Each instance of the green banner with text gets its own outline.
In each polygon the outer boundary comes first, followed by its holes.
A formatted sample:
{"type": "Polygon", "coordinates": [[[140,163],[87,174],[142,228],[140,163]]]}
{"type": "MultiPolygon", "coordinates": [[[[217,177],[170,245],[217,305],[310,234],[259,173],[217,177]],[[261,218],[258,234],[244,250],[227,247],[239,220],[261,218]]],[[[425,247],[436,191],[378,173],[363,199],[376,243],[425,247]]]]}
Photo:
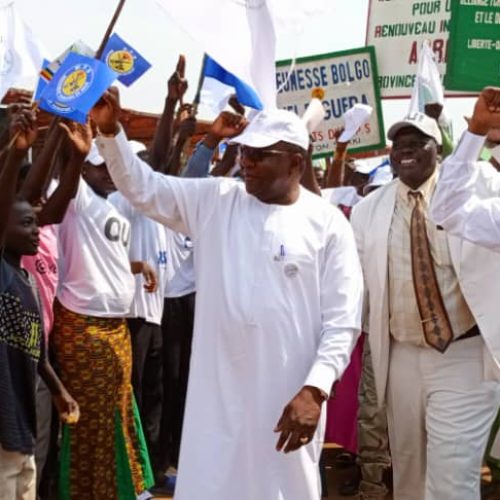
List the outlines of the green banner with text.
{"type": "Polygon", "coordinates": [[[465,91],[479,91],[488,86],[500,86],[500,0],[453,0],[451,7],[450,31],[448,53],[448,61],[444,83],[446,89],[465,91]]]}

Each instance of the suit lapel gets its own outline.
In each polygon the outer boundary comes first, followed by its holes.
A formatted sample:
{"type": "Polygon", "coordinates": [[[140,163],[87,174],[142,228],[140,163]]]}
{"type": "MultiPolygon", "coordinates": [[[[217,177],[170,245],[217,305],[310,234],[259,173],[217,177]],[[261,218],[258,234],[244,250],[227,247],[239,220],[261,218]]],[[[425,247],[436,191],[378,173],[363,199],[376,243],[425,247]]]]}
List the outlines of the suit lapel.
{"type": "Polygon", "coordinates": [[[384,193],[373,207],[373,217],[369,229],[367,229],[370,239],[370,245],[373,257],[376,261],[376,266],[380,283],[383,284],[385,290],[387,282],[388,272],[387,268],[388,264],[388,244],[389,232],[394,211],[395,205],[397,186],[397,182],[393,182],[386,188],[384,193]]]}

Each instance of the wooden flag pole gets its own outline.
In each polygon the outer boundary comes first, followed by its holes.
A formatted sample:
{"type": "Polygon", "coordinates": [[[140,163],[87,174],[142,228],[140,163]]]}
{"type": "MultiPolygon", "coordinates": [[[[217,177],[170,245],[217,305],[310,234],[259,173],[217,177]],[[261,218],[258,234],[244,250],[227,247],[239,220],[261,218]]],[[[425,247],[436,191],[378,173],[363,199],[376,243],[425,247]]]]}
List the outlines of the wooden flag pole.
{"type": "Polygon", "coordinates": [[[96,53],[95,58],[100,59],[107,43],[110,37],[118,19],[125,4],[126,0],[120,0],[115,12],[107,29],[100,45],[96,53]]]}
{"type": "Polygon", "coordinates": [[[197,91],[194,98],[193,103],[193,113],[195,117],[197,113],[198,105],[200,104],[201,96],[201,92],[204,80],[204,72],[207,59],[207,54],[205,53],[203,57],[198,84],[197,91]]]}

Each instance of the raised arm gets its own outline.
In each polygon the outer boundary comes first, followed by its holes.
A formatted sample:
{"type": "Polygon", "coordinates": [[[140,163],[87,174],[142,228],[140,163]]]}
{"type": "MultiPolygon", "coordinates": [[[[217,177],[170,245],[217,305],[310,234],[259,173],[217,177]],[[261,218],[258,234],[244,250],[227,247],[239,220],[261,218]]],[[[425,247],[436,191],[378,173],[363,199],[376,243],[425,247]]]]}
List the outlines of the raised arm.
{"type": "Polygon", "coordinates": [[[24,182],[21,189],[21,195],[32,204],[38,202],[44,194],[43,189],[47,184],[47,177],[49,176],[55,157],[58,153],[63,137],[63,133],[61,129],[57,124],[60,120],[53,120],[41,151],[37,157],[24,182]]]}
{"type": "Polygon", "coordinates": [[[168,82],[168,93],[165,102],[164,109],[157,127],[150,151],[150,165],[156,170],[166,172],[167,162],[172,149],[172,141],[174,122],[175,109],[178,102],[181,101],[188,87],[185,77],[185,57],[180,54],[176,70],[170,78],[168,82]]]}
{"type": "Polygon", "coordinates": [[[69,159],[62,172],[58,186],[44,205],[38,217],[40,226],[50,224],[59,224],[63,220],[70,202],[74,198],[76,194],[80,177],[82,166],[91,146],[92,140],[92,131],[89,123],[84,125],[73,122],[67,124],[63,123],[60,124],[61,129],[66,132],[70,145],[71,150],[69,159]]]}
{"type": "Polygon", "coordinates": [[[477,161],[488,131],[493,128],[500,128],[500,89],[489,87],[482,91],[476,103],[472,117],[469,121],[468,127],[454,153],[442,164],[440,177],[431,207],[431,216],[434,222],[453,234],[496,251],[500,252],[500,173],[486,169],[485,165],[477,161]]]}
{"type": "MultiPolygon", "coordinates": [[[[185,169],[182,174],[183,177],[207,177],[209,170],[210,162],[215,150],[223,139],[227,138],[231,138],[241,133],[248,123],[244,116],[228,112],[222,112],[213,122],[207,135],[203,141],[198,144],[185,169]]],[[[232,149],[233,153],[238,150],[236,145],[231,145],[227,147],[232,149]]]]}
{"type": "Polygon", "coordinates": [[[5,235],[11,210],[16,196],[16,186],[18,178],[19,168],[28,150],[34,142],[37,136],[36,119],[35,113],[30,110],[23,109],[14,115],[10,127],[10,134],[11,140],[15,140],[11,147],[7,150],[3,167],[0,173],[0,185],[2,189],[2,194],[0,197],[0,249],[4,244],[5,235]]]}
{"type": "Polygon", "coordinates": [[[187,143],[195,133],[197,120],[195,114],[193,106],[189,105],[185,105],[186,109],[181,112],[181,116],[186,115],[181,119],[174,138],[174,144],[167,162],[167,168],[166,173],[170,175],[177,176],[179,175],[181,168],[181,158],[187,143]]]}
{"type": "Polygon", "coordinates": [[[339,187],[343,185],[345,166],[347,155],[347,149],[349,142],[338,142],[338,138],[342,134],[342,129],[336,130],[337,141],[333,159],[328,168],[326,176],[325,188],[330,188],[339,187]]]}
{"type": "Polygon", "coordinates": [[[106,92],[100,102],[91,110],[91,115],[99,130],[99,134],[96,140],[100,153],[105,159],[110,174],[117,188],[129,201],[140,212],[177,231],[193,237],[202,223],[210,216],[219,194],[219,183],[212,179],[183,179],[155,172],[132,151],[118,120],[120,109],[117,91],[113,88],[106,92]]]}

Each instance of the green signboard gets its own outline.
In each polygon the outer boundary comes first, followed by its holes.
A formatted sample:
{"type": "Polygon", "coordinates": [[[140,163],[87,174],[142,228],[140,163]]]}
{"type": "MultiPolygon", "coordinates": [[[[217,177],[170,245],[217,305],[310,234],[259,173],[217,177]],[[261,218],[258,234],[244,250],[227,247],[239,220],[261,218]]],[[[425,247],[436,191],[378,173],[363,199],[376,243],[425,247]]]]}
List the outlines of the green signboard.
{"type": "Polygon", "coordinates": [[[446,89],[466,91],[480,91],[487,85],[500,86],[500,0],[452,0],[451,5],[451,14],[447,69],[444,82],[446,89]]]}

